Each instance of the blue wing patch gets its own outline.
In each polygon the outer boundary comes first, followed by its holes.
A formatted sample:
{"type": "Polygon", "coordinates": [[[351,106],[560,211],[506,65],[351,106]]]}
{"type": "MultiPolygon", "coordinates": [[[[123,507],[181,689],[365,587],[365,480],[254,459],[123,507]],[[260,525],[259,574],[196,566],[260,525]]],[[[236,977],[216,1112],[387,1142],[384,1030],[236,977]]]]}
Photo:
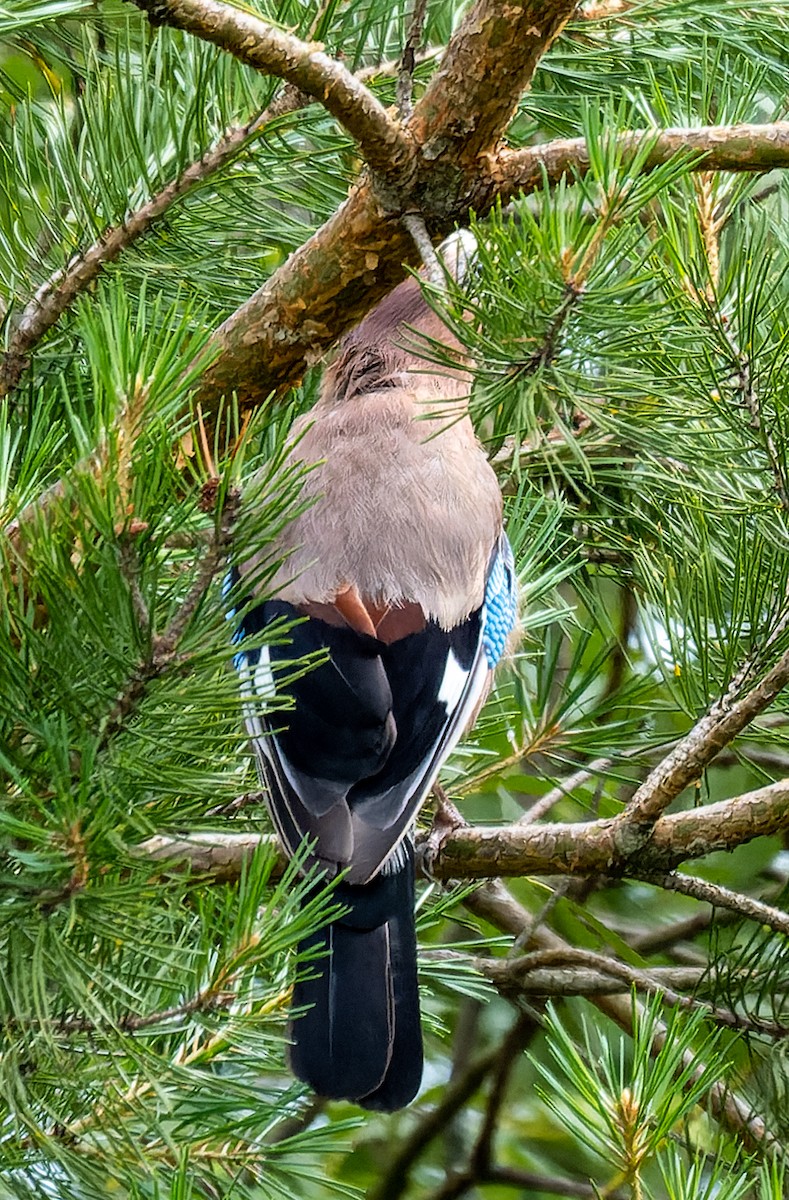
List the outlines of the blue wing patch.
{"type": "Polygon", "coordinates": [[[482,612],[482,640],[489,668],[493,669],[502,657],[508,639],[517,622],[518,592],[512,549],[506,535],[502,532],[493,554],[487,580],[482,612]]]}

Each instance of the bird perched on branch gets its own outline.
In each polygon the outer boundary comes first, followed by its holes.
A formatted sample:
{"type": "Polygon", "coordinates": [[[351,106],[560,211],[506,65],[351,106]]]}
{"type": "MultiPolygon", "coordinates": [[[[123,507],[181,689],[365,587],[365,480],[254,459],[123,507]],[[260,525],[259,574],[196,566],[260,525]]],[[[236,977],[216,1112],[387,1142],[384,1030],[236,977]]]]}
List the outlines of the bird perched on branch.
{"type": "MultiPolygon", "coordinates": [[[[274,620],[291,619],[290,645],[272,644],[237,655],[250,735],[265,783],[273,822],[286,851],[293,855],[307,838],[313,846],[307,862],[321,864],[328,876],[345,873],[333,896],[347,912],[301,946],[322,951],[297,980],[293,994],[291,1066],[321,1096],[350,1099],[369,1109],[394,1110],[413,1100],[420,1084],[423,1061],[416,965],[412,824],[446,757],[476,716],[516,620],[516,587],[511,549],[502,528],[502,500],[494,473],[474,433],[466,411],[469,380],[463,348],[426,303],[416,278],[402,283],[344,338],[313,410],[295,423],[289,462],[315,466],[305,475],[302,496],[307,505],[283,531],[273,551],[283,560],[265,600],[245,607],[240,636],[259,634],[274,620]],[[456,356],[457,368],[437,368],[416,355],[412,331],[444,344],[456,356]],[[325,661],[299,678],[283,681],[282,664],[315,651],[326,651],[325,661]],[[273,695],[288,695],[292,707],[269,711],[273,695]]],[[[467,256],[463,236],[444,252],[451,269],[467,256]]],[[[242,595],[254,558],[233,573],[242,595]]]]}

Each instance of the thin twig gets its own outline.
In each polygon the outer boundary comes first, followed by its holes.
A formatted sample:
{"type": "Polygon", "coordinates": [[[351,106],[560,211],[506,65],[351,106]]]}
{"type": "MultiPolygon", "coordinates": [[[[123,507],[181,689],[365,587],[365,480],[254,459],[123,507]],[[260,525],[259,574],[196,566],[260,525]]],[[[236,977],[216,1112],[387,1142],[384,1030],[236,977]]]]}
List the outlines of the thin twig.
{"type": "Polygon", "coordinates": [[[260,807],[265,803],[266,793],[262,791],[253,791],[244,793],[225,803],[212,807],[206,811],[206,817],[223,816],[232,816],[248,807],[260,807]]]}
{"type": "MultiPolygon", "coordinates": [[[[710,1109],[717,1120],[741,1138],[746,1145],[761,1152],[780,1152],[782,1148],[761,1117],[757,1116],[741,1098],[721,1082],[712,1085],[707,1092],[710,1109]]],[[[501,930],[517,937],[528,921],[528,914],[500,882],[483,885],[464,900],[465,905],[472,911],[501,930]]],[[[632,1036],[633,1007],[631,997],[606,995],[593,998],[592,1003],[622,1027],[628,1035],[632,1036]]],[[[540,949],[563,949],[568,945],[555,934],[543,928],[536,932],[535,939],[540,949]]],[[[652,1053],[656,1055],[665,1043],[667,1032],[665,1025],[659,1025],[652,1046],[652,1053]]],[[[683,1058],[693,1069],[695,1079],[704,1069],[704,1065],[689,1050],[683,1058]]]]}
{"type": "Polygon", "coordinates": [[[134,614],[139,630],[144,636],[148,633],[150,626],[150,616],[148,606],[140,586],[139,573],[139,556],[136,544],[131,536],[122,533],[119,540],[119,560],[121,571],[129,589],[134,614]]]}
{"type": "Polygon", "coordinates": [[[540,1028],[540,1022],[532,1013],[520,1012],[504,1040],[492,1075],[490,1089],[480,1130],[470,1158],[470,1169],[481,1179],[493,1166],[495,1135],[509,1080],[522,1052],[540,1028]]]}
{"type": "MultiPolygon", "coordinates": [[[[692,941],[696,936],[707,931],[714,920],[716,924],[735,921],[740,917],[730,910],[718,910],[706,908],[697,911],[690,917],[659,925],[654,928],[645,927],[636,932],[625,933],[629,946],[639,954],[645,957],[655,954],[669,953],[679,943],[692,941]]],[[[647,876],[646,882],[650,881],[647,876]]]]}
{"type": "MultiPolygon", "coordinates": [[[[457,1200],[471,1190],[482,1184],[496,1184],[517,1189],[525,1196],[545,1193],[577,1200],[600,1200],[600,1191],[594,1185],[561,1177],[544,1175],[501,1165],[492,1165],[480,1176],[469,1174],[453,1178],[431,1195],[431,1200],[457,1200]]],[[[625,1193],[619,1190],[609,1193],[609,1200],[625,1200],[625,1193]]]]}
{"type": "Polygon", "coordinates": [[[727,321],[720,315],[720,329],[731,352],[734,375],[734,388],[739,401],[748,413],[750,427],[766,459],[773,481],[773,487],[784,513],[789,513],[789,489],[786,484],[785,455],[781,453],[764,418],[760,396],[755,386],[750,356],[739,348],[727,321]]]}
{"type": "Polygon", "coordinates": [[[677,743],[677,739],[654,746],[645,748],[639,747],[623,752],[617,756],[605,756],[593,760],[585,766],[579,768],[534,802],[519,820],[520,823],[527,824],[541,820],[557,803],[570,796],[576,790],[592,780],[604,775],[613,767],[626,762],[665,753],[673,748],[677,743]]]}
{"type": "Polygon", "coordinates": [[[446,1088],[440,1101],[419,1123],[408,1138],[399,1146],[385,1173],[368,1195],[368,1200],[398,1200],[408,1186],[410,1172],[415,1163],[427,1147],[467,1103],[496,1064],[500,1048],[496,1046],[474,1060],[463,1074],[455,1080],[446,1088]]]}
{"type": "Polygon", "coordinates": [[[789,914],[757,899],[696,877],[674,872],[653,874],[645,873],[639,877],[645,881],[659,887],[686,895],[710,904],[714,907],[725,909],[789,937],[789,914]]]}
{"type": "Polygon", "coordinates": [[[399,67],[396,89],[396,102],[401,122],[406,123],[412,112],[413,84],[413,77],[416,61],[416,54],[421,42],[428,0],[414,0],[414,8],[399,67]]]}
{"type": "Polygon", "coordinates": [[[49,1027],[53,1032],[64,1035],[99,1032],[103,1029],[114,1029],[132,1033],[174,1021],[182,1023],[184,1018],[202,1012],[209,1012],[225,1007],[235,999],[233,995],[226,993],[218,993],[211,987],[202,990],[191,999],[180,1004],[142,1016],[127,1013],[115,1019],[108,1018],[104,1021],[92,1020],[88,1018],[65,1018],[61,1020],[55,1019],[49,1022],[49,1027]]]}
{"type": "Polygon", "coordinates": [[[99,748],[103,749],[125,725],[129,716],[136,708],[153,680],[162,674],[176,662],[179,643],[213,579],[225,559],[240,503],[240,494],[232,489],[227,494],[217,520],[213,538],[209,544],[191,587],[164,633],[152,637],[149,656],[133,673],[102,724],[99,748]]]}
{"type": "Polygon", "coordinates": [[[405,213],[401,216],[401,222],[411,236],[418,251],[429,281],[443,294],[446,290],[446,280],[444,271],[434,248],[421,213],[412,211],[405,213]]]}

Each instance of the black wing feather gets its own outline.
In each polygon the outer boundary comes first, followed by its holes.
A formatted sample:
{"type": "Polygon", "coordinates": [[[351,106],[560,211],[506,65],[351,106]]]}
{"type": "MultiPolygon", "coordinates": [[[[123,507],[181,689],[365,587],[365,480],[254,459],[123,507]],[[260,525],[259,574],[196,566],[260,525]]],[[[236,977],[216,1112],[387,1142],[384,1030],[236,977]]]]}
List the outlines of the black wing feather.
{"type": "Polygon", "coordinates": [[[264,646],[254,661],[236,656],[247,701],[248,726],[267,789],[274,824],[287,849],[293,854],[306,837],[315,843],[311,858],[332,873],[347,869],[335,893],[348,914],[302,943],[301,951],[321,949],[326,953],[298,979],[294,990],[291,1061],[295,1074],[324,1096],[352,1099],[366,1107],[388,1111],[407,1105],[419,1088],[423,1063],[416,962],[413,849],[407,832],[447,753],[460,737],[488,683],[489,671],[482,640],[481,611],[448,632],[434,623],[391,644],[301,614],[285,601],[268,601],[251,609],[243,632],[260,632],[274,620],[295,620],[290,645],[264,646]],[[327,659],[301,677],[293,677],[293,660],[318,651],[326,652],[327,659]],[[272,691],[290,698],[292,708],[269,711],[272,691]]]}

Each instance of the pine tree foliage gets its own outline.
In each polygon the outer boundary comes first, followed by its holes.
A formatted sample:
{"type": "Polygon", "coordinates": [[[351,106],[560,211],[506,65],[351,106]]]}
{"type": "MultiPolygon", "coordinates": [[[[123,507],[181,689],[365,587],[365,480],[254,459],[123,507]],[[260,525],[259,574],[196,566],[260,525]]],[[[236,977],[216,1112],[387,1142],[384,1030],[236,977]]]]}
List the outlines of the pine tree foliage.
{"type": "MultiPolygon", "coordinates": [[[[583,832],[557,868],[547,850],[505,883],[479,887],[471,864],[476,826],[524,830],[621,819],[656,765],[708,714],[717,720],[766,686],[789,654],[789,184],[745,139],[741,170],[713,170],[689,147],[655,161],[660,131],[781,123],[786,111],[789,17],[781,0],[615,0],[585,4],[544,54],[505,134],[512,150],[583,138],[586,155],[468,219],[480,249],[464,285],[422,283],[475,362],[470,409],[502,482],[523,593],[522,640],[474,731],[448,762],[441,782],[471,827],[453,886],[424,882],[418,909],[428,1061],[422,1093],[411,1110],[386,1118],[316,1101],[287,1072],[286,1019],[297,942],[336,909],[330,890],[281,863],[267,832],[232,666],[235,596],[222,596],[226,563],[269,545],[300,504],[300,476],[280,470],[287,429],[314,402],[321,368],[312,357],[299,385],[244,409],[228,394],[218,419],[194,401],[204,375],[223,350],[211,333],[326,224],[361,178],[360,150],[344,128],[308,96],[276,109],[281,82],[117,0],[8,0],[0,5],[0,321],[16,380],[0,403],[0,1198],[167,1200],[284,1197],[628,1196],[638,1200],[778,1200],[785,1192],[787,1045],[786,859],[789,704],[781,687],[690,776],[667,817],[663,858],[644,840],[628,858],[585,871],[583,832]],[[149,207],[157,208],[140,237],[128,238],[12,363],[18,333],[86,254],[149,207]],[[190,835],[215,852],[188,867],[152,858],[149,839],[190,835]],[[223,856],[236,833],[258,844],[241,868],[223,856]],[[620,134],[645,131],[635,151],[620,134]]],[[[245,10],[341,59],[394,114],[399,62],[414,20],[412,0],[254,0],[245,10]]],[[[428,0],[412,78],[421,97],[469,5],[428,0]]],[[[421,343],[420,352],[442,370],[441,346],[421,343]]],[[[261,588],[278,565],[262,557],[261,588]]]]}

